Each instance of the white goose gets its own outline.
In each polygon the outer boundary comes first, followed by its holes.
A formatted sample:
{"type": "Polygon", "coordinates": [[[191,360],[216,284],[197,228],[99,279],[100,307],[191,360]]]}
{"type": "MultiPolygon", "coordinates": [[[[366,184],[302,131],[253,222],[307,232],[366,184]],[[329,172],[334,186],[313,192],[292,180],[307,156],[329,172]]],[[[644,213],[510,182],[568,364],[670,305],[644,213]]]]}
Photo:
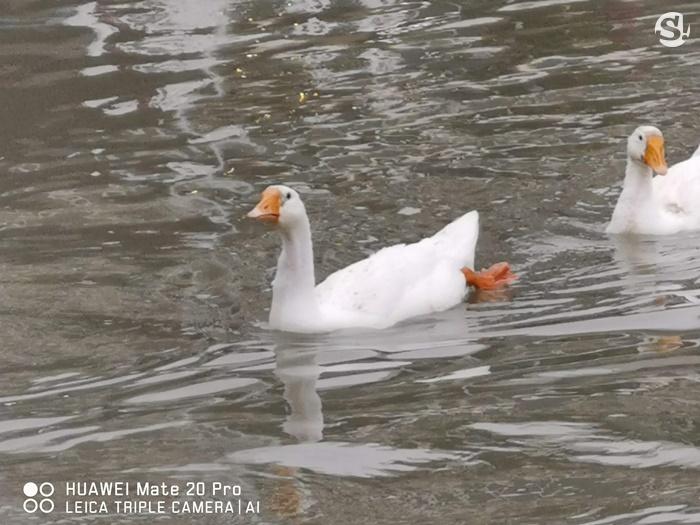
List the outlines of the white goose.
{"type": "Polygon", "coordinates": [[[448,309],[462,301],[470,285],[484,289],[495,289],[515,279],[507,263],[499,263],[484,271],[472,272],[478,232],[478,213],[473,211],[462,216],[431,237],[412,244],[400,244],[386,248],[331,275],[316,287],[310,226],[305,208],[297,192],[285,186],[275,185],[264,190],[259,203],[247,216],[276,226],[282,238],[282,248],[273,285],[273,295],[269,321],[271,328],[296,332],[321,332],[353,327],[384,328],[408,318],[448,309]]]}
{"type": "Polygon", "coordinates": [[[661,131],[652,126],[640,126],[628,137],[627,146],[628,157],[625,177],[622,191],[606,231],[613,234],[627,233],[659,235],[676,233],[680,231],[700,229],[700,147],[692,157],[669,168],[665,161],[664,140],[661,131]],[[653,171],[661,176],[653,177],[653,171]]]}

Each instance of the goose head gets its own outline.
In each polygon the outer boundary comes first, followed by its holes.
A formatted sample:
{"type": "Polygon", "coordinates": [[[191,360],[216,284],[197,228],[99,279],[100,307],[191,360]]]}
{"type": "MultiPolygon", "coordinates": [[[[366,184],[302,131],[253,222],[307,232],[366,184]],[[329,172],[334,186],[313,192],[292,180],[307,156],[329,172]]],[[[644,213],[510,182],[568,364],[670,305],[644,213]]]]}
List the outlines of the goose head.
{"type": "Polygon", "coordinates": [[[665,155],[664,139],[662,133],[658,128],[651,126],[639,126],[629,137],[627,143],[627,152],[630,161],[647,166],[660,175],[665,175],[668,170],[665,155]]]}
{"type": "Polygon", "coordinates": [[[247,217],[284,228],[290,228],[306,220],[306,211],[298,192],[286,186],[280,185],[273,185],[268,187],[262,192],[260,200],[253,210],[248,213],[247,217]]]}

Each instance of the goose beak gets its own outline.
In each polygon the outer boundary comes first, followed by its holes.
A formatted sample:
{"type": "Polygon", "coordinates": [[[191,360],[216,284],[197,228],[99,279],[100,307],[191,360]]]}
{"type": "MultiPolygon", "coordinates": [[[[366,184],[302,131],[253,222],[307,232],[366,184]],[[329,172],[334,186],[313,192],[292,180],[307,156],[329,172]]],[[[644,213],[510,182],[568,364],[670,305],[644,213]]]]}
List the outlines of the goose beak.
{"type": "Polygon", "coordinates": [[[656,135],[647,138],[647,146],[642,160],[659,175],[666,175],[668,168],[665,158],[664,145],[664,138],[656,135]]]}
{"type": "Polygon", "coordinates": [[[260,200],[256,207],[247,214],[247,217],[261,221],[275,224],[279,221],[282,196],[279,190],[275,188],[268,188],[262,192],[260,200]]]}

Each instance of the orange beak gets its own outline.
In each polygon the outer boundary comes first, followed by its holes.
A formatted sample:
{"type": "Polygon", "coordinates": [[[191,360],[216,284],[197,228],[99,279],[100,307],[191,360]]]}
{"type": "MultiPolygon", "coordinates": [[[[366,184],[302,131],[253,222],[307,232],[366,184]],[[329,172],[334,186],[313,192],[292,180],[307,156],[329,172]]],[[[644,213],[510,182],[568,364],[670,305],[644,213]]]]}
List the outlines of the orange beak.
{"type": "Polygon", "coordinates": [[[263,222],[275,223],[276,224],[279,220],[282,196],[279,190],[275,188],[269,187],[262,192],[260,201],[255,208],[248,213],[247,217],[259,220],[263,222]]]}
{"type": "Polygon", "coordinates": [[[647,138],[647,147],[643,159],[645,163],[655,171],[658,175],[666,175],[668,168],[665,158],[664,143],[663,137],[657,136],[651,136],[647,138]]]}

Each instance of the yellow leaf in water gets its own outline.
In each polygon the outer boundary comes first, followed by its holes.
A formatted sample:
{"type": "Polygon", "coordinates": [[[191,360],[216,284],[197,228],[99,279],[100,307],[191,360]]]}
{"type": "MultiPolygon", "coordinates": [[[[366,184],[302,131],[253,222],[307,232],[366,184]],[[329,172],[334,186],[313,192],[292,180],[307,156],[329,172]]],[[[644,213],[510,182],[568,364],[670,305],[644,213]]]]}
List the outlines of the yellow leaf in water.
{"type": "Polygon", "coordinates": [[[299,95],[299,103],[304,103],[306,99],[306,96],[304,92],[300,92],[299,95]]]}

